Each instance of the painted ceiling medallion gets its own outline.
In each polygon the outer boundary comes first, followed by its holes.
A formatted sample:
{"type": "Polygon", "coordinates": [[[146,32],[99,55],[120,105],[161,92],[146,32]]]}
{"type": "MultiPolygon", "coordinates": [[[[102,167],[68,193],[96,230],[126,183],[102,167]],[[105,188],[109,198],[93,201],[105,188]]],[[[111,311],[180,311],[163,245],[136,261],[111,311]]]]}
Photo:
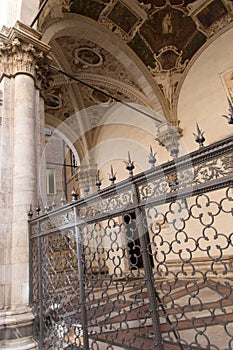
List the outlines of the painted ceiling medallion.
{"type": "Polygon", "coordinates": [[[98,103],[100,103],[104,105],[108,105],[112,100],[112,99],[104,94],[104,91],[103,93],[100,91],[96,90],[92,90],[90,94],[91,99],[95,102],[98,103]]]}
{"type": "Polygon", "coordinates": [[[55,109],[53,110],[60,109],[62,106],[62,100],[61,96],[56,95],[52,93],[48,93],[47,95],[46,93],[45,100],[45,104],[48,109],[55,109]]]}
{"type": "Polygon", "coordinates": [[[183,59],[183,52],[178,50],[175,46],[165,46],[157,53],[159,54],[154,54],[154,58],[157,64],[155,69],[149,68],[151,70],[152,74],[156,74],[159,72],[164,72],[171,71],[182,72],[185,68],[188,62],[188,60],[187,60],[182,63],[183,59]]]}
{"type": "Polygon", "coordinates": [[[74,63],[77,64],[80,62],[84,65],[95,67],[96,66],[101,66],[103,62],[103,57],[95,50],[91,48],[87,47],[80,47],[74,50],[74,63]]]}

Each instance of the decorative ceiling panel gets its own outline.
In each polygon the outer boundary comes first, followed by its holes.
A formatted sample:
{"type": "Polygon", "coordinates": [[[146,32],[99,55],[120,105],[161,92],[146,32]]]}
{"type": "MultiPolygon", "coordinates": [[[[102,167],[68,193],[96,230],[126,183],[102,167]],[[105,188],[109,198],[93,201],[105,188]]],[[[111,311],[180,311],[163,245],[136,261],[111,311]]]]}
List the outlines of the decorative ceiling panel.
{"type": "Polygon", "coordinates": [[[81,15],[89,17],[95,20],[98,20],[99,16],[109,1],[105,1],[99,0],[101,1],[95,0],[72,0],[74,1],[70,1],[70,12],[81,14],[81,15]]]}
{"type": "Polygon", "coordinates": [[[232,11],[232,0],[199,0],[195,1],[191,0],[133,0],[135,1],[117,0],[108,1],[100,0],[72,0],[70,7],[70,11],[78,14],[84,15],[96,20],[122,39],[127,41],[128,44],[145,64],[153,68],[156,63],[153,59],[153,54],[158,54],[159,50],[166,46],[172,46],[183,52],[184,60],[190,60],[193,56],[205,42],[210,35],[214,33],[213,28],[217,31],[233,20],[232,11]]]}
{"type": "Polygon", "coordinates": [[[74,37],[67,36],[65,37],[59,37],[56,41],[70,65],[71,70],[74,75],[79,75],[85,73],[111,78],[129,85],[140,91],[139,85],[135,83],[135,79],[133,77],[118,60],[114,57],[108,52],[104,49],[89,41],[83,39],[79,39],[74,37]]]}
{"type": "Polygon", "coordinates": [[[70,102],[70,97],[68,91],[69,85],[62,83],[64,84],[55,85],[50,87],[45,94],[44,98],[45,104],[45,109],[48,114],[55,116],[58,120],[63,121],[70,117],[69,116],[73,114],[74,112],[73,108],[70,102]]]}

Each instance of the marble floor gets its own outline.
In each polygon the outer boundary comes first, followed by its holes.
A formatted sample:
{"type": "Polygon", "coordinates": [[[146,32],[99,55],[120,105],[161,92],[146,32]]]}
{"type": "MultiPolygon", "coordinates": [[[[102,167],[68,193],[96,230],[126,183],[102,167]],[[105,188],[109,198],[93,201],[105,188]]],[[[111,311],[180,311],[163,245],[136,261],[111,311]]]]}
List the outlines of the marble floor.
{"type": "MultiPolygon", "coordinates": [[[[208,349],[223,350],[233,349],[233,283],[231,279],[217,278],[219,279],[183,280],[171,281],[161,280],[154,284],[156,292],[160,326],[164,350],[208,349]]],[[[147,291],[145,280],[139,276],[138,278],[128,279],[127,278],[94,280],[86,281],[85,286],[85,308],[87,324],[89,349],[105,350],[110,349],[116,350],[121,349],[161,349],[154,341],[154,330],[152,322],[152,308],[147,291]]],[[[57,311],[58,320],[62,319],[61,332],[56,331],[57,339],[49,342],[54,344],[49,349],[84,349],[83,340],[82,317],[82,302],[79,297],[79,287],[76,288],[66,288],[57,311]]]]}

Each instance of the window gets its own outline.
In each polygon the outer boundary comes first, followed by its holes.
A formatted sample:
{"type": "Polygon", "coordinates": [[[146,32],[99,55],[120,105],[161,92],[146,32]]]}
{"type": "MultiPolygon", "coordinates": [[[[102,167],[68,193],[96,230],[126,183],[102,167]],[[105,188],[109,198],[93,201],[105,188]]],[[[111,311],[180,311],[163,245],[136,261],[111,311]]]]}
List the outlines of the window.
{"type": "Polygon", "coordinates": [[[77,171],[77,164],[75,156],[73,152],[72,151],[71,149],[70,152],[70,156],[71,168],[71,172],[73,176],[77,171]]]}
{"type": "Polygon", "coordinates": [[[55,169],[46,169],[46,180],[47,190],[47,194],[54,194],[56,193],[56,189],[55,174],[55,169]]]}

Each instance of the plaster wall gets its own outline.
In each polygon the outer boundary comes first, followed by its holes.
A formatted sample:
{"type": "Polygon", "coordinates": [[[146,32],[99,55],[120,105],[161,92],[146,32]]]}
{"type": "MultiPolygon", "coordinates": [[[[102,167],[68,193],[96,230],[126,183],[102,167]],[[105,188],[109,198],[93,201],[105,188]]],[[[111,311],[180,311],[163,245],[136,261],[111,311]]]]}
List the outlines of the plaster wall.
{"type": "Polygon", "coordinates": [[[233,67],[232,56],[232,45],[233,29],[231,29],[213,42],[199,57],[190,69],[183,84],[180,94],[178,104],[178,118],[180,122],[184,137],[183,137],[186,147],[191,151],[196,148],[195,142],[192,133],[195,129],[195,123],[197,122],[202,130],[205,130],[206,141],[206,145],[232,135],[233,133],[233,127],[227,123],[227,120],[222,117],[222,114],[228,114],[228,107],[227,96],[221,76],[222,73],[233,67]]]}
{"type": "Polygon", "coordinates": [[[134,105],[139,111],[130,108],[121,104],[117,104],[114,108],[110,109],[109,113],[102,119],[98,129],[95,145],[88,154],[95,159],[101,172],[101,178],[103,178],[103,187],[108,186],[110,183],[108,179],[108,174],[110,170],[110,166],[113,165],[114,169],[117,173],[117,182],[128,177],[128,173],[123,162],[128,160],[128,152],[130,152],[131,159],[135,162],[134,174],[150,169],[150,165],[148,161],[150,150],[150,144],[152,147],[153,153],[157,153],[156,157],[157,161],[156,165],[161,163],[170,159],[170,156],[167,150],[156,142],[158,122],[138,111],[146,112],[153,117],[163,121],[163,117],[160,115],[158,116],[151,111],[147,110],[142,106],[134,105]]]}

